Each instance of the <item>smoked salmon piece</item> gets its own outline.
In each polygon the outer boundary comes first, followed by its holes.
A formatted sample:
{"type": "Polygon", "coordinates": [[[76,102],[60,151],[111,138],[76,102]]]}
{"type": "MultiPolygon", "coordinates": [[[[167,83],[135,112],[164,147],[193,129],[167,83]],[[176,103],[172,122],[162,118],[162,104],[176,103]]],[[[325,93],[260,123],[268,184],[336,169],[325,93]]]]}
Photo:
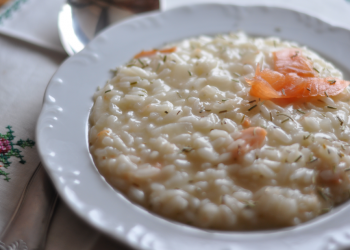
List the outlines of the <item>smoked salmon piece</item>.
{"type": "Polygon", "coordinates": [[[150,56],[156,54],[156,52],[165,53],[171,53],[176,51],[176,47],[171,47],[171,48],[159,50],[155,49],[147,51],[142,51],[136,55],[135,54],[134,58],[138,58],[150,56]]]}
{"type": "Polygon", "coordinates": [[[275,70],[268,69],[260,70],[259,63],[257,66],[255,75],[253,79],[245,79],[251,86],[250,94],[263,99],[286,98],[296,98],[322,96],[334,96],[340,94],[350,83],[350,82],[335,78],[330,77],[324,78],[318,77],[314,71],[309,61],[296,49],[286,49],[274,52],[274,60],[275,70]]]}
{"type": "Polygon", "coordinates": [[[315,77],[319,74],[313,69],[311,61],[309,60],[304,56],[302,54],[300,49],[290,48],[286,49],[285,49],[273,52],[274,60],[274,67],[275,71],[279,72],[285,75],[289,73],[295,73],[300,76],[303,77],[315,77]]]}
{"type": "MultiPolygon", "coordinates": [[[[282,94],[277,91],[273,87],[273,80],[277,78],[277,77],[272,74],[276,71],[269,70],[265,70],[261,72],[259,64],[258,64],[256,69],[256,73],[254,78],[251,81],[250,79],[246,79],[247,82],[252,86],[250,92],[251,95],[254,96],[265,99],[280,98],[281,98],[282,94]]],[[[283,88],[285,81],[284,77],[281,84],[283,88]]]]}
{"type": "Polygon", "coordinates": [[[265,141],[265,138],[267,134],[266,130],[260,127],[250,127],[250,128],[242,130],[241,132],[242,134],[236,140],[241,139],[244,141],[243,145],[239,146],[233,150],[233,157],[236,158],[247,153],[248,152],[254,149],[262,147],[265,141]]]}

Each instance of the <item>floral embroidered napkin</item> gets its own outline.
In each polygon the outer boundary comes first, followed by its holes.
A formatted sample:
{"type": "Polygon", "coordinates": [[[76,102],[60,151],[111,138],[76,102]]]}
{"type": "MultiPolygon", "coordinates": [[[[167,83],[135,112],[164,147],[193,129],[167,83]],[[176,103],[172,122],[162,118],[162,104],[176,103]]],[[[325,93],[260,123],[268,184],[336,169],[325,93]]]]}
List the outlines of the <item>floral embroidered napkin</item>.
{"type": "Polygon", "coordinates": [[[22,192],[33,172],[40,162],[35,143],[35,127],[37,118],[41,108],[45,88],[50,78],[65,56],[45,49],[0,35],[0,141],[0,230],[1,232],[13,213],[22,192]]]}

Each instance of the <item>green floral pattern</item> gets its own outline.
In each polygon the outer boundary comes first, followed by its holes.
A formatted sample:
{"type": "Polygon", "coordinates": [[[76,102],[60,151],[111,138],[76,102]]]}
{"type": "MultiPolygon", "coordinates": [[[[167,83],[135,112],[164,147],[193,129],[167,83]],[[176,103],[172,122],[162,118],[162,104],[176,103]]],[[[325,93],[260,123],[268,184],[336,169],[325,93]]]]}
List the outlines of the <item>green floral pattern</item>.
{"type": "Polygon", "coordinates": [[[7,176],[10,174],[3,169],[7,169],[11,164],[12,163],[8,160],[12,157],[15,157],[19,159],[19,163],[24,164],[27,162],[24,160],[24,156],[22,155],[20,150],[13,146],[17,146],[23,148],[28,147],[32,148],[35,144],[36,143],[32,140],[28,139],[24,141],[24,140],[20,139],[15,144],[14,140],[15,136],[13,135],[14,133],[11,126],[6,127],[8,131],[5,135],[0,133],[0,175],[4,176],[4,180],[8,181],[11,179],[7,176]]]}
{"type": "Polygon", "coordinates": [[[2,25],[4,20],[10,18],[13,13],[19,9],[22,4],[28,1],[29,0],[15,0],[11,2],[10,3],[2,12],[0,9],[0,25],[2,25]]]}

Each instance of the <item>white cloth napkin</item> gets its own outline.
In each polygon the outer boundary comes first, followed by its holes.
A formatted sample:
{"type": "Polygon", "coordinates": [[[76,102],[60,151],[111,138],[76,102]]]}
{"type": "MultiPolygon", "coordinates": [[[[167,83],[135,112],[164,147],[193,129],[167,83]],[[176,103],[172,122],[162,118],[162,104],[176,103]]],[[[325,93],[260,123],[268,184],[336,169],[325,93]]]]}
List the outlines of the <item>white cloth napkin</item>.
{"type": "Polygon", "coordinates": [[[0,33],[6,35],[14,37],[37,45],[41,47],[47,48],[61,53],[65,53],[62,47],[59,39],[57,21],[57,16],[61,7],[65,0],[51,0],[47,1],[41,0],[12,0],[0,9],[0,33]]]}
{"type": "MultiPolygon", "coordinates": [[[[45,88],[50,78],[66,56],[60,44],[57,28],[57,15],[64,0],[13,0],[0,9],[0,146],[0,233],[12,214],[23,189],[40,160],[36,151],[34,130],[37,118],[40,112],[45,88]]],[[[47,250],[69,250],[126,249],[108,238],[103,236],[73,214],[62,202],[58,207],[49,232],[47,246],[47,250]]],[[[244,5],[257,5],[274,6],[292,9],[315,16],[334,25],[350,29],[350,0],[246,0],[162,0],[162,9],[168,9],[191,3],[217,2],[244,5]]]]}

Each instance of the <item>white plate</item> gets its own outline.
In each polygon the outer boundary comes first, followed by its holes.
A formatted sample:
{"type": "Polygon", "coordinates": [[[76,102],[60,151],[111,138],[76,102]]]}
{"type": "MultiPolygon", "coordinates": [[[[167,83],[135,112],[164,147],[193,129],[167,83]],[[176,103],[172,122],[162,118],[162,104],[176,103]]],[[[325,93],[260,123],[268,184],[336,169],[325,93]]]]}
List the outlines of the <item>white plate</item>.
{"type": "Polygon", "coordinates": [[[43,108],[37,124],[37,143],[42,160],[60,195],[79,216],[96,228],[121,241],[139,249],[194,250],[271,249],[337,249],[350,244],[350,207],[348,203],[335,209],[330,213],[313,220],[300,226],[273,231],[235,232],[204,231],[164,219],[152,214],[128,201],[122,194],[109,186],[97,171],[89,155],[87,138],[88,128],[87,122],[92,103],[92,96],[98,86],[103,86],[111,76],[109,70],[128,61],[133,55],[142,50],[160,46],[166,42],[170,42],[197,35],[225,33],[242,29],[251,35],[266,36],[278,36],[284,39],[293,40],[310,47],[332,62],[344,72],[345,77],[349,79],[350,67],[350,31],[334,27],[317,19],[289,10],[265,7],[243,7],[227,5],[207,5],[188,6],[160,13],[152,13],[128,20],[110,28],[97,37],[86,49],[65,61],[52,79],[47,89],[43,108]]]}

